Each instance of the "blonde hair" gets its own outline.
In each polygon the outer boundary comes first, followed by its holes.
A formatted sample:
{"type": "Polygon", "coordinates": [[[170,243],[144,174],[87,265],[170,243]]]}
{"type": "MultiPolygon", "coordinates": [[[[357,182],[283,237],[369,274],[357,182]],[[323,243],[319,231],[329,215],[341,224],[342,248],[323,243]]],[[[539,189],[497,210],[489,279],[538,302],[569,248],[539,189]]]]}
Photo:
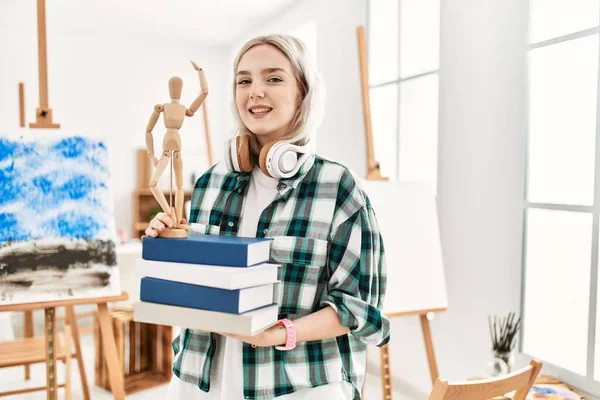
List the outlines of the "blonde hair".
{"type": "MultiPolygon", "coordinates": [[[[244,44],[235,58],[233,69],[233,76],[235,77],[241,59],[246,52],[252,48],[261,45],[270,45],[283,53],[290,62],[293,76],[295,77],[302,98],[301,103],[292,119],[290,126],[290,132],[280,140],[301,146],[308,144],[321,121],[324,96],[322,85],[316,66],[311,58],[306,46],[301,40],[291,35],[274,34],[270,35],[255,37],[244,44]]],[[[253,151],[258,155],[259,145],[254,134],[247,129],[242,120],[235,100],[237,87],[235,78],[233,84],[233,114],[237,125],[234,134],[247,135],[253,151]]]]}

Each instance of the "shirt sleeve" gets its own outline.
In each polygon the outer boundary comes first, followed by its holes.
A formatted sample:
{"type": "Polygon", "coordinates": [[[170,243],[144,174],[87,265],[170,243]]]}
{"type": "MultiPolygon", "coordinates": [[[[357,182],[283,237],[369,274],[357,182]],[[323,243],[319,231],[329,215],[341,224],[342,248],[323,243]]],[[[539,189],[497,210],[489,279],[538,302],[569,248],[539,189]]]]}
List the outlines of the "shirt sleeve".
{"type": "Polygon", "coordinates": [[[332,231],[329,243],[328,266],[331,273],[328,285],[328,292],[320,304],[321,307],[330,306],[335,310],[342,324],[350,329],[352,334],[364,342],[381,347],[388,343],[390,339],[390,323],[388,317],[381,312],[387,284],[383,241],[381,237],[375,215],[370,205],[366,204],[332,231]]]}

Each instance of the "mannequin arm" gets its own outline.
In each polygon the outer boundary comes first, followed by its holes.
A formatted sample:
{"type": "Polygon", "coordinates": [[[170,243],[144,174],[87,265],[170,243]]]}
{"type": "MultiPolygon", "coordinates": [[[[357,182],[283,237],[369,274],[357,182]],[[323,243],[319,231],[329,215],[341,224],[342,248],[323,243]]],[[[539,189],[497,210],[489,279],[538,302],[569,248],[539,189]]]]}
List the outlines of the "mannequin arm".
{"type": "Polygon", "coordinates": [[[156,105],[147,125],[145,137],[147,151],[148,155],[151,159],[154,166],[156,166],[158,161],[154,154],[154,146],[152,132],[157,122],[161,112],[163,111],[163,105],[156,105]]]}
{"type": "Polygon", "coordinates": [[[206,80],[204,72],[197,64],[192,61],[193,66],[198,72],[201,90],[200,95],[195,99],[190,108],[186,110],[186,116],[190,117],[193,116],[208,95],[208,89],[206,80]]]}

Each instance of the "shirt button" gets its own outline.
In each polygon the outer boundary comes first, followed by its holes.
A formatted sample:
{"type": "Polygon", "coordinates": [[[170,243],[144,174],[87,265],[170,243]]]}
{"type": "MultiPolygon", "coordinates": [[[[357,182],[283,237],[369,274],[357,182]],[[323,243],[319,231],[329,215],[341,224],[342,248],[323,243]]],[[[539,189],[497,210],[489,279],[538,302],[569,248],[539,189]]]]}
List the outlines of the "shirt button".
{"type": "Polygon", "coordinates": [[[264,236],[265,235],[268,233],[268,229],[264,229],[263,232],[264,236]]]}
{"type": "Polygon", "coordinates": [[[234,224],[231,220],[228,224],[229,227],[233,227],[234,225],[234,224]]]}
{"type": "Polygon", "coordinates": [[[238,194],[242,194],[243,192],[243,190],[242,189],[238,189],[237,193],[238,191],[238,194]]]}
{"type": "Polygon", "coordinates": [[[252,348],[256,348],[257,346],[253,344],[251,346],[252,348]]]}
{"type": "Polygon", "coordinates": [[[277,190],[283,190],[288,186],[284,183],[279,183],[277,188],[279,189],[277,190]]]}

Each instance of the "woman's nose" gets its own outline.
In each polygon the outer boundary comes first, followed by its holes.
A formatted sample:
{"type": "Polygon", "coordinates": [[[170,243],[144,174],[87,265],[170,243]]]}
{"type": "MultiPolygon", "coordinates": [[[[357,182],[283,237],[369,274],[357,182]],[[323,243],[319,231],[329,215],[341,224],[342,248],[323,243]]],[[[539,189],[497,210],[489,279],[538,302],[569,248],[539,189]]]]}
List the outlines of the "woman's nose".
{"type": "Polygon", "coordinates": [[[264,98],[264,90],[260,85],[256,84],[254,84],[251,89],[250,92],[250,98],[264,98]]]}

